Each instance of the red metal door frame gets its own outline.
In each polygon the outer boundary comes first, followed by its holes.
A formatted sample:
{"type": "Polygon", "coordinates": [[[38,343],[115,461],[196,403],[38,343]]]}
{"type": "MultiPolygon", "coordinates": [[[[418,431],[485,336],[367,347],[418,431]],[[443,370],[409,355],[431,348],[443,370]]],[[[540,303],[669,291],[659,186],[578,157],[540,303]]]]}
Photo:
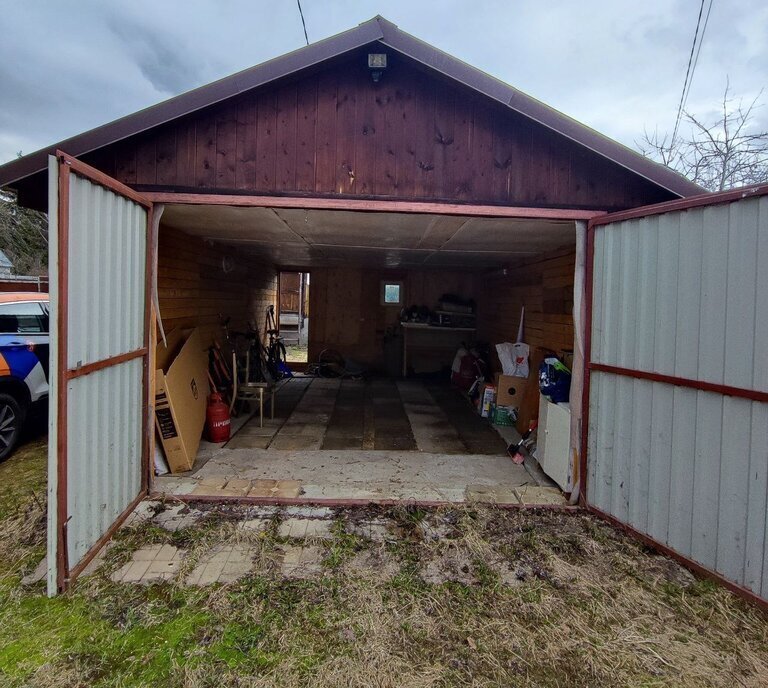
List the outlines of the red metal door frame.
{"type": "Polygon", "coordinates": [[[311,196],[283,195],[270,196],[174,192],[160,192],[146,191],[142,196],[153,203],[195,205],[224,205],[234,207],[256,207],[313,210],[329,210],[451,215],[521,219],[571,220],[586,220],[603,215],[605,211],[554,208],[499,206],[422,201],[332,198],[311,196]]]}
{"type": "Polygon", "coordinates": [[[747,198],[768,195],[768,185],[764,184],[721,193],[711,193],[643,207],[593,218],[588,220],[585,275],[585,289],[586,307],[584,341],[584,368],[582,402],[582,426],[579,471],[581,478],[579,503],[584,508],[634,536],[656,550],[675,559],[701,576],[715,580],[725,587],[764,609],[768,609],[768,601],[748,589],[729,580],[718,573],[681,554],[589,503],[588,488],[588,455],[591,371],[604,372],[636,379],[649,380],[692,389],[713,392],[768,403],[768,392],[713,383],[689,378],[685,378],[592,362],[591,340],[593,319],[592,307],[593,302],[595,229],[600,226],[631,219],[635,219],[677,211],[732,202],[747,198]]]}
{"type": "Polygon", "coordinates": [[[152,228],[153,203],[141,195],[107,175],[57,149],[58,173],[58,266],[58,319],[57,328],[58,344],[57,367],[57,489],[56,497],[57,529],[56,563],[57,587],[60,592],[67,589],[143,498],[149,493],[149,455],[151,426],[149,422],[150,368],[150,325],[151,307],[150,290],[154,251],[151,234],[152,228]],[[141,348],[74,368],[68,368],[68,323],[70,180],[72,173],[141,205],[147,210],[147,223],[145,277],[144,337],[141,348]],[[91,547],[79,563],[70,569],[68,558],[67,524],[68,518],[68,488],[67,406],[68,400],[67,383],[71,380],[138,358],[143,358],[142,380],[143,400],[142,406],[141,485],[139,494],[118,517],[109,529],[91,547]]]}

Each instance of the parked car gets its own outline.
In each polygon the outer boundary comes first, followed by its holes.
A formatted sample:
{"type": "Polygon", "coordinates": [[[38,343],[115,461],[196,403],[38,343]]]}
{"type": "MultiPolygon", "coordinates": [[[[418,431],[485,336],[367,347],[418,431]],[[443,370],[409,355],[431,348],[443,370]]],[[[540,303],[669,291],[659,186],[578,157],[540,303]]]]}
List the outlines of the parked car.
{"type": "Polygon", "coordinates": [[[33,405],[47,402],[49,390],[49,294],[34,293],[0,293],[0,462],[10,456],[18,442],[26,418],[33,405]]]}

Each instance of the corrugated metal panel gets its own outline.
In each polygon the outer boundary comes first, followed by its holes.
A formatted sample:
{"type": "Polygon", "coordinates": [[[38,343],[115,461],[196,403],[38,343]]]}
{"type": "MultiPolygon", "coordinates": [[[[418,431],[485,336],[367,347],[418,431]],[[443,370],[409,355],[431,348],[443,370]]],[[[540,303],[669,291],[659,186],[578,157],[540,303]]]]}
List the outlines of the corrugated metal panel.
{"type": "MultiPolygon", "coordinates": [[[[67,365],[72,369],[142,348],[144,339],[144,310],[148,212],[136,203],[73,173],[70,183],[68,330],[67,365]]],[[[67,548],[70,567],[75,566],[138,494],[141,484],[142,415],[142,385],[143,359],[134,359],[69,381],[67,406],[68,500],[67,548]]]]}
{"type": "Polygon", "coordinates": [[[141,487],[142,405],[142,381],[143,359],[136,359],[71,380],[68,385],[68,502],[70,519],[67,526],[68,561],[73,565],[80,561],[90,548],[108,529],[139,492],[141,487]]]}
{"type": "Polygon", "coordinates": [[[87,178],[94,171],[52,159],[50,184],[52,208],[63,203],[57,192],[59,174],[68,182],[69,214],[52,225],[51,248],[52,322],[59,323],[65,318],[66,341],[59,341],[58,324],[51,332],[51,391],[49,473],[49,593],[54,595],[77,565],[136,498],[142,489],[143,409],[145,355],[141,356],[144,346],[148,211],[136,202],[87,178]],[[65,275],[68,279],[65,304],[56,297],[65,275]],[[58,353],[66,346],[66,370],[59,370],[58,353]],[[66,560],[56,556],[65,540],[66,560]],[[134,354],[130,359],[108,360],[126,354],[134,354]],[[64,433],[64,449],[60,449],[60,433],[64,433]],[[61,256],[67,245],[66,262],[61,256]],[[61,174],[58,164],[67,164],[61,174]]]}
{"type": "Polygon", "coordinates": [[[589,457],[589,499],[590,503],[683,555],[768,598],[766,498],[768,491],[768,404],[714,393],[594,371],[590,390],[589,457]]]}
{"type": "Polygon", "coordinates": [[[768,311],[757,298],[768,291],[768,194],[728,204],[700,207],[595,227],[592,347],[593,362],[758,390],[768,390],[768,369],[756,362],[768,360],[768,311]]]}
{"type": "Polygon", "coordinates": [[[72,326],[69,330],[68,365],[73,368],[141,348],[143,344],[143,333],[147,211],[132,201],[77,175],[71,175],[69,246],[69,316],[72,326]]]}
{"type": "MultiPolygon", "coordinates": [[[[588,502],[657,541],[767,599],[768,595],[768,403],[604,371],[591,371],[588,449],[588,502]]],[[[727,203],[647,216],[595,227],[591,362],[768,393],[768,199],[766,195],[727,203]]]]}

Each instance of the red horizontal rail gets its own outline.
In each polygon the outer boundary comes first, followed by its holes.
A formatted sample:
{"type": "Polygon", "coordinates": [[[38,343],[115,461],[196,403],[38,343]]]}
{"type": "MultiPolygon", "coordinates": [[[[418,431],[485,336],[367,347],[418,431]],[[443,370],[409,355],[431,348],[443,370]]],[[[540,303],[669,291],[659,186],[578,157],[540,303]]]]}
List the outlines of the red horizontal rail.
{"type": "Polygon", "coordinates": [[[113,192],[126,197],[148,210],[152,207],[152,203],[147,200],[146,196],[138,193],[131,188],[109,176],[97,169],[60,150],[56,150],[56,156],[61,164],[67,165],[75,173],[91,182],[99,185],[113,192]]]}
{"type": "Polygon", "coordinates": [[[607,214],[596,217],[589,222],[592,227],[676,211],[688,210],[696,207],[716,205],[737,201],[746,198],[768,195],[768,183],[740,188],[718,193],[707,193],[695,196],[679,199],[619,212],[607,214]]]}
{"type": "Polygon", "coordinates": [[[593,371],[603,372],[632,378],[664,383],[676,386],[711,392],[763,402],[768,402],[768,393],[756,390],[713,383],[705,381],[666,375],[658,373],[633,369],[598,363],[589,363],[587,367],[593,371]]]}
{"type": "Polygon", "coordinates": [[[292,196],[261,196],[195,193],[159,192],[146,191],[141,194],[143,198],[155,203],[172,204],[219,205],[246,207],[269,207],[295,209],[337,210],[423,214],[434,214],[509,218],[514,219],[579,220],[589,220],[603,215],[605,211],[550,208],[516,207],[413,201],[378,200],[292,196]]]}
{"type": "Polygon", "coordinates": [[[146,355],[149,350],[145,347],[122,354],[117,355],[91,363],[67,370],[64,377],[69,380],[87,375],[97,371],[139,358],[146,355]]]}

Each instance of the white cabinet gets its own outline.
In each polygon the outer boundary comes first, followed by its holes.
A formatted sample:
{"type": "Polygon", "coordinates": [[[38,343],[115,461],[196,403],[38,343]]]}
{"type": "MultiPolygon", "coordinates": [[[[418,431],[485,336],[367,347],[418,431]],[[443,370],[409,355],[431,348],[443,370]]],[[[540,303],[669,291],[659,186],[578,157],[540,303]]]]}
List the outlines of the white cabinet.
{"type": "Polygon", "coordinates": [[[570,407],[568,403],[555,404],[540,394],[539,409],[539,419],[536,457],[544,472],[558,484],[564,491],[569,492],[572,487],[570,483],[570,407]]]}

